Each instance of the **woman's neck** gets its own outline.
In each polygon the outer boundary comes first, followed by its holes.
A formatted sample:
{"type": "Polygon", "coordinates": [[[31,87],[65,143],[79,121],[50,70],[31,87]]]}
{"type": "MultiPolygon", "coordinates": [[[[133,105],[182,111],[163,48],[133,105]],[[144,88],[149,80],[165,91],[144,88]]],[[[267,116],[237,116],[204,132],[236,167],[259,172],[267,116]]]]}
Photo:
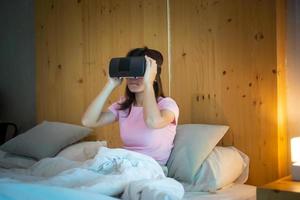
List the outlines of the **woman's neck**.
{"type": "Polygon", "coordinates": [[[135,97],[136,103],[135,101],[135,106],[143,106],[143,96],[144,98],[143,92],[139,92],[141,93],[135,93],[135,97]]]}

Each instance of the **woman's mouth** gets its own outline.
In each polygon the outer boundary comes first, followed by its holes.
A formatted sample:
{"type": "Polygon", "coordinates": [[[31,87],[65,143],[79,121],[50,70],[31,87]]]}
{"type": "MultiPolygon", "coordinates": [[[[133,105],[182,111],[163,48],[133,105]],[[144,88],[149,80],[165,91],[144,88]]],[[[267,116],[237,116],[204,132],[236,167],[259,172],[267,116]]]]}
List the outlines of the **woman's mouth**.
{"type": "Polygon", "coordinates": [[[133,86],[139,86],[139,84],[137,83],[128,83],[128,85],[133,86]]]}

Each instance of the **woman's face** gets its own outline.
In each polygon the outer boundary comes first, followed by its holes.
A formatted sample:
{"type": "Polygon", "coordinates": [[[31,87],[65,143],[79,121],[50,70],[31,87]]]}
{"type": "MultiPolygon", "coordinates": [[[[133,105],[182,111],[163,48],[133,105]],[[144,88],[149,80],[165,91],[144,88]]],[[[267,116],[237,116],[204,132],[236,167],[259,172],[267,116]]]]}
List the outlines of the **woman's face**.
{"type": "Polygon", "coordinates": [[[144,79],[143,77],[140,77],[136,78],[126,78],[127,84],[128,87],[131,92],[135,93],[139,93],[144,91],[144,83],[143,79],[144,79]]]}

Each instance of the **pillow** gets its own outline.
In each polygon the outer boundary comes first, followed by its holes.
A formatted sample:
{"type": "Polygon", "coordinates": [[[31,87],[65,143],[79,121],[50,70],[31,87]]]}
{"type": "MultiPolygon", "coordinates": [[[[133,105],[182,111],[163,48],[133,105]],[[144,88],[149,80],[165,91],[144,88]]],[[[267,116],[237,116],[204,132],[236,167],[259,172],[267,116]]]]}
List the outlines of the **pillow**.
{"type": "Polygon", "coordinates": [[[43,158],[53,156],[63,148],[79,140],[88,135],[91,131],[91,129],[76,125],[69,124],[65,123],[44,121],[44,122],[36,126],[24,133],[19,135],[3,144],[0,149],[6,152],[33,158],[39,160],[43,158]]]}
{"type": "Polygon", "coordinates": [[[192,183],[197,171],[203,162],[219,141],[225,134],[229,127],[222,125],[216,125],[194,124],[187,124],[185,125],[178,125],[176,134],[174,142],[174,147],[172,151],[169,159],[167,163],[168,169],[168,176],[176,179],[183,182],[192,183]]]}
{"type": "Polygon", "coordinates": [[[78,161],[82,162],[93,158],[97,154],[99,147],[103,146],[107,147],[107,142],[105,141],[85,141],[87,142],[83,142],[72,145],[67,147],[60,152],[58,153],[56,157],[62,157],[69,160],[78,161]]]}
{"type": "Polygon", "coordinates": [[[28,168],[30,167],[37,162],[36,160],[26,157],[14,155],[9,153],[4,152],[0,150],[0,167],[3,168],[9,169],[12,168],[28,168]]]}
{"type": "Polygon", "coordinates": [[[220,146],[214,148],[207,158],[203,163],[196,175],[195,181],[191,184],[184,184],[185,189],[186,191],[201,192],[201,191],[206,192],[214,192],[217,190],[227,186],[233,183],[245,183],[248,177],[249,167],[249,160],[248,156],[239,151],[233,147],[218,147],[220,146]]]}

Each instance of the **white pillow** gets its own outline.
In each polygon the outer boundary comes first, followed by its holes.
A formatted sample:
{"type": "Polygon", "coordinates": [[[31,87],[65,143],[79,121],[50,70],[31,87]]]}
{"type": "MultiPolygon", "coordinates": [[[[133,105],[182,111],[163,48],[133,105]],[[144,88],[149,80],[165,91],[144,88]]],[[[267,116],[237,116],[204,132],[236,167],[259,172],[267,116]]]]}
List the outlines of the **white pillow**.
{"type": "Polygon", "coordinates": [[[192,191],[197,192],[201,191],[210,192],[214,192],[217,190],[229,185],[233,183],[245,183],[248,177],[249,167],[249,160],[248,156],[233,147],[222,147],[217,146],[213,150],[209,155],[200,168],[195,177],[196,180],[191,184],[185,184],[184,186],[186,191],[192,191]]]}
{"type": "Polygon", "coordinates": [[[0,150],[0,168],[4,168],[8,169],[13,168],[28,168],[30,167],[37,162],[36,160],[26,157],[14,155],[14,154],[7,153],[3,151],[0,150]]]}
{"type": "Polygon", "coordinates": [[[81,142],[67,147],[60,152],[58,153],[56,157],[62,157],[69,160],[78,161],[82,162],[90,159],[94,158],[94,157],[98,151],[99,147],[103,146],[107,147],[107,142],[105,141],[87,141],[85,142],[81,142]]]}
{"type": "Polygon", "coordinates": [[[56,155],[59,151],[65,147],[78,141],[89,134],[93,130],[88,128],[77,125],[65,123],[57,122],[51,122],[45,121],[40,124],[10,140],[3,144],[0,148],[1,150],[18,155],[29,157],[39,160],[46,157],[51,157],[56,155]]]}
{"type": "Polygon", "coordinates": [[[218,125],[192,124],[187,124],[183,125],[178,125],[174,143],[174,147],[172,151],[169,159],[167,163],[168,169],[168,176],[176,179],[180,181],[189,183],[193,183],[195,175],[203,162],[216,145],[228,130],[229,126],[218,125]]]}

